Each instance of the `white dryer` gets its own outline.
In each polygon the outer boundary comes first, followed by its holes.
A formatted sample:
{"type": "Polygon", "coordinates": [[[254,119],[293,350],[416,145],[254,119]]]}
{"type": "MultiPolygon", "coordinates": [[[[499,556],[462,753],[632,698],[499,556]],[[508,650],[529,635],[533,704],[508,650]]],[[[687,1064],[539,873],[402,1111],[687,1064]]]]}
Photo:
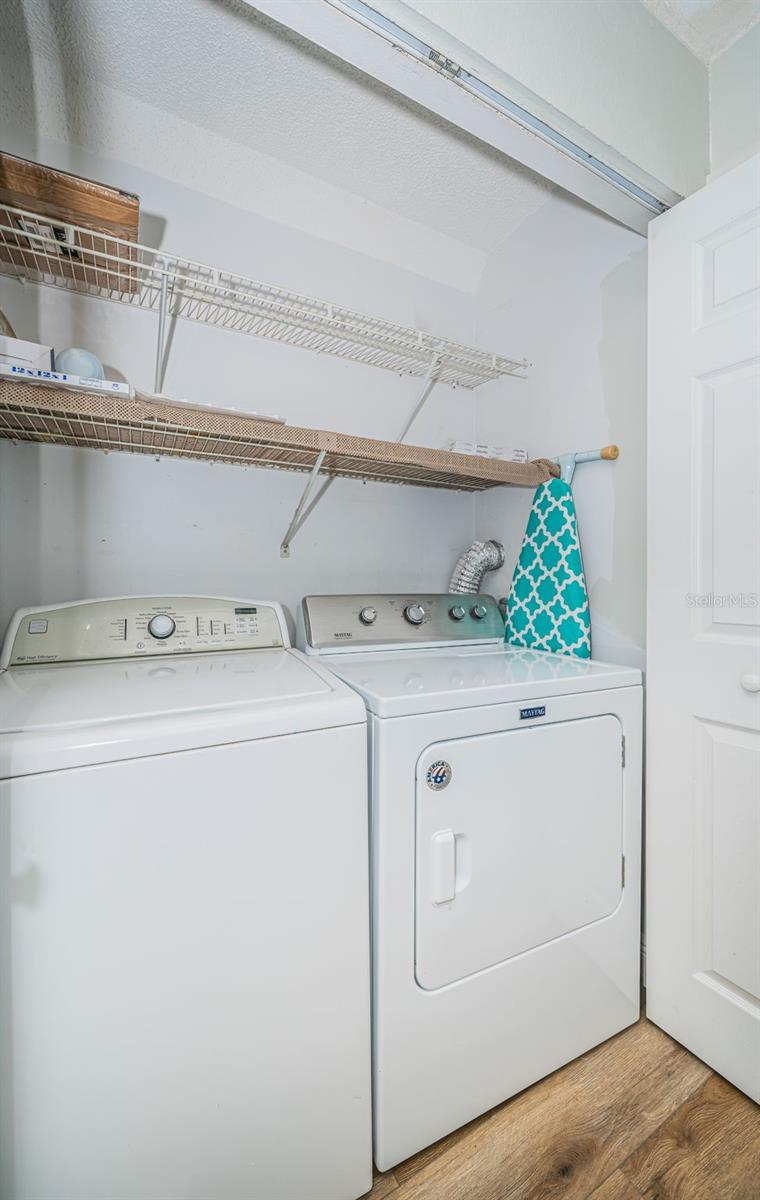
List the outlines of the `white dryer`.
{"type": "Polygon", "coordinates": [[[358,696],[313,660],[292,649],[278,604],[191,597],[152,597],[93,601],[17,612],[11,623],[0,660],[0,817],[2,828],[0,959],[0,1193],[9,1200],[305,1200],[352,1200],[371,1186],[369,983],[365,709],[358,696]]]}
{"type": "Polygon", "coordinates": [[[374,1130],[376,1164],[385,1170],[634,1022],[639,1016],[641,751],[642,690],[639,670],[505,646],[499,610],[490,596],[308,596],[301,607],[300,643],[362,696],[369,712],[372,853],[374,1130]]]}

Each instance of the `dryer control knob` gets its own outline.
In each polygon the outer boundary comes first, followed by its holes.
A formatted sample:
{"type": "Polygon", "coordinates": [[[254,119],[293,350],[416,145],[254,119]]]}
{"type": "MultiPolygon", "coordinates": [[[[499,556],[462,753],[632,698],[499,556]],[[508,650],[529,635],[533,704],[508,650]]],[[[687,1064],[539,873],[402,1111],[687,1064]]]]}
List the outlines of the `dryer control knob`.
{"type": "Polygon", "coordinates": [[[457,605],[450,608],[449,613],[451,619],[458,622],[464,619],[466,615],[466,609],[460,605],[457,605]]]}
{"type": "Polygon", "coordinates": [[[404,608],[404,616],[409,623],[413,625],[418,626],[422,624],[425,618],[426,614],[425,610],[421,604],[413,603],[404,608]]]}
{"type": "Polygon", "coordinates": [[[377,610],[371,606],[367,606],[362,608],[359,614],[360,621],[365,625],[370,625],[374,623],[377,617],[377,610]]]}
{"type": "Polygon", "coordinates": [[[483,620],[487,615],[488,611],[486,606],[482,604],[475,604],[471,610],[471,616],[478,621],[483,620]]]}
{"type": "Polygon", "coordinates": [[[175,632],[176,626],[175,622],[172,617],[167,614],[158,614],[150,619],[148,623],[148,631],[152,637],[158,640],[164,640],[168,638],[175,632]]]}

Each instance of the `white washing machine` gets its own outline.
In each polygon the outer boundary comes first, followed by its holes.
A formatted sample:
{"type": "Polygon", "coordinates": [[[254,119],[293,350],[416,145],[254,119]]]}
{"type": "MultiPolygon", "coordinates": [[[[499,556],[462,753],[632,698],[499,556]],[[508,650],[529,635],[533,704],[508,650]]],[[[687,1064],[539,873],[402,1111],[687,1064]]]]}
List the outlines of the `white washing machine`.
{"type": "Polygon", "coordinates": [[[318,664],[291,649],[281,608],[276,604],[193,597],[153,597],[93,601],[17,612],[11,623],[0,659],[1,928],[0,1193],[9,1200],[352,1200],[371,1186],[369,979],[365,709],[358,696],[318,664]]]}
{"type": "Polygon", "coordinates": [[[300,643],[362,696],[369,712],[372,862],[374,1129],[376,1162],[384,1170],[397,1163],[636,1021],[639,1012],[641,752],[642,689],[639,670],[505,646],[499,609],[489,596],[308,596],[301,607],[300,643]]]}

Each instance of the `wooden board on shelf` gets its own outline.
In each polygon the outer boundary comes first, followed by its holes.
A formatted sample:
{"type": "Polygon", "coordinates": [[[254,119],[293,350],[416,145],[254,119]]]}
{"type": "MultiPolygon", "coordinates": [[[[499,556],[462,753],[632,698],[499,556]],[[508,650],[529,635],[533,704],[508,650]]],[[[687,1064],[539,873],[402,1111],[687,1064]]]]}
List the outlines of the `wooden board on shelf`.
{"type": "Polygon", "coordinates": [[[536,486],[558,473],[557,465],[542,459],[526,463],[513,463],[315,429],[285,425],[237,414],[38,385],[24,382],[0,380],[0,438],[238,464],[301,472],[310,472],[322,450],[325,454],[321,469],[322,475],[476,492],[501,485],[536,486]]]}
{"type": "Polygon", "coordinates": [[[138,253],[130,247],[120,247],[114,237],[130,243],[137,243],[140,205],[138,197],[122,190],[5,153],[0,152],[0,219],[15,232],[0,241],[0,261],[17,269],[18,274],[32,277],[46,270],[67,279],[121,292],[138,291],[137,274],[130,268],[138,253]],[[107,267],[98,257],[103,254],[121,256],[125,265],[116,273],[111,262],[107,267]],[[40,243],[23,234],[37,234],[52,239],[42,253],[40,243]],[[19,218],[8,209],[20,209],[39,217],[38,221],[19,218]],[[71,227],[83,227],[87,229],[72,232],[71,227]]]}
{"type": "Polygon", "coordinates": [[[36,212],[63,222],[92,228],[129,241],[138,241],[139,198],[131,193],[5,153],[0,151],[0,204],[36,212]]]}

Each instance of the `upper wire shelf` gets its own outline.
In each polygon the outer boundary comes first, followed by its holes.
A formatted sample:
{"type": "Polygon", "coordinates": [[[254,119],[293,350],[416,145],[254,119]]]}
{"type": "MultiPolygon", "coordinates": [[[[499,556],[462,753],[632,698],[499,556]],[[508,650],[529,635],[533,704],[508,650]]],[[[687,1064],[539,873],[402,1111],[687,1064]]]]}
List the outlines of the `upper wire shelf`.
{"type": "Polygon", "coordinates": [[[416,377],[429,377],[434,364],[435,381],[469,389],[504,376],[526,377],[528,362],[498,355],[305,296],[99,232],[12,207],[0,206],[0,273],[79,294],[117,302],[262,337],[416,377]]]}

